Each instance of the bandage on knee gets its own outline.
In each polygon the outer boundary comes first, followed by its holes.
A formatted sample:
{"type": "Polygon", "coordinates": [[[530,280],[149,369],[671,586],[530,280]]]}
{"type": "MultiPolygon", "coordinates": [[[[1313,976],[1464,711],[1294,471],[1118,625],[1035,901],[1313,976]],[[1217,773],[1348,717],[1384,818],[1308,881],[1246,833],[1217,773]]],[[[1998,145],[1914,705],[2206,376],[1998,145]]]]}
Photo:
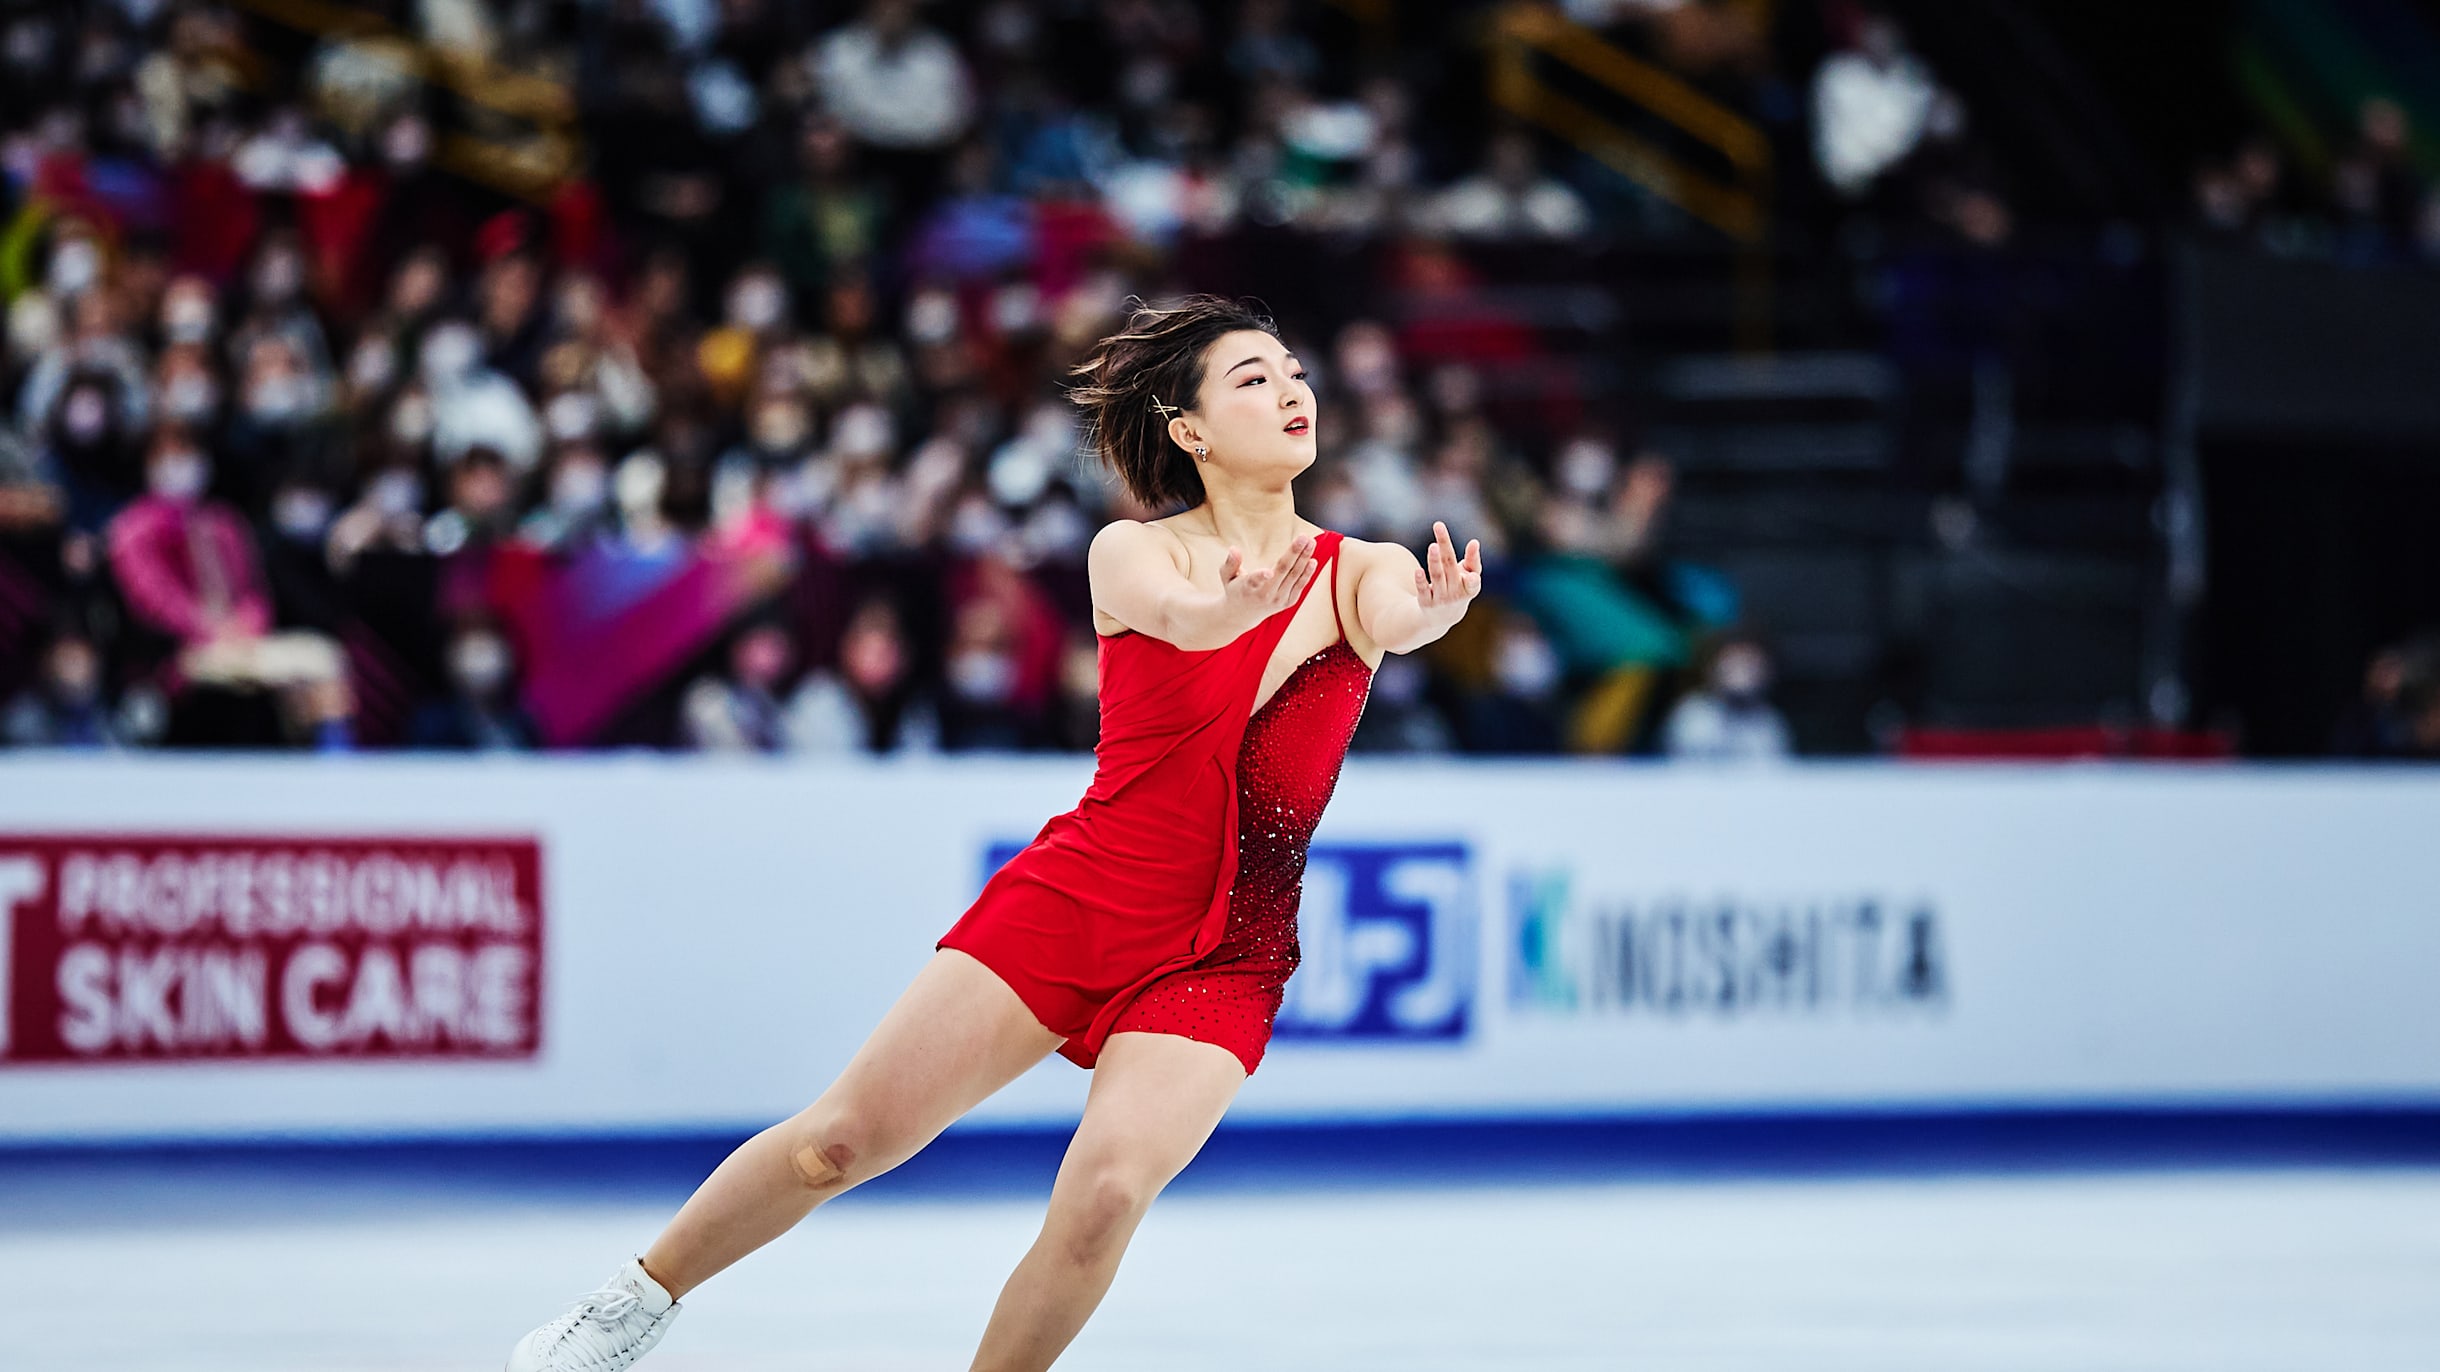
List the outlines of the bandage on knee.
{"type": "Polygon", "coordinates": [[[843,1144],[835,1144],[825,1149],[809,1141],[794,1152],[791,1159],[795,1171],[808,1186],[821,1187],[835,1185],[845,1179],[846,1169],[853,1161],[853,1151],[843,1144]]]}

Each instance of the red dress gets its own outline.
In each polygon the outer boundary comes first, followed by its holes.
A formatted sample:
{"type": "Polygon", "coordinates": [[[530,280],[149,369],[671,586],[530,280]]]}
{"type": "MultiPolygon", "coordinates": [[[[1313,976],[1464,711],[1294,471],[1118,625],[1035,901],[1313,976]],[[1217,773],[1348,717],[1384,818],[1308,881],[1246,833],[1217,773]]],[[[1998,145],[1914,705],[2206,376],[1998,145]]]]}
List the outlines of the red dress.
{"type": "MultiPolygon", "coordinates": [[[[1032,843],[1000,870],[940,944],[976,957],[1011,986],[1041,1023],[1067,1038],[1060,1052],[1089,1068],[1113,1031],[1167,1032],[1228,1048],[1252,1072],[1260,1061],[1297,954],[1296,919],[1307,845],[1334,786],[1372,676],[1344,636],[1296,667],[1257,714],[1252,710],[1263,672],[1303,599],[1223,647],[1192,652],[1132,631],[1099,639],[1101,729],[1096,777],[1078,807],[1049,821],[1032,843]]],[[[1323,531],[1314,551],[1326,570],[1335,620],[1340,534],[1323,531]]]]}

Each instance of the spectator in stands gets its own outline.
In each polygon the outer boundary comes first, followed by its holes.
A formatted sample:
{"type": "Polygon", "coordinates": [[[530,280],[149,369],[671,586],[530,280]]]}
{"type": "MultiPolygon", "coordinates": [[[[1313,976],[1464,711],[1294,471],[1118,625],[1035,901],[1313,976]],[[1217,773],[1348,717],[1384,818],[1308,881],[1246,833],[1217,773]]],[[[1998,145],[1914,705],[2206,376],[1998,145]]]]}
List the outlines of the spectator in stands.
{"type": "Polygon", "coordinates": [[[1902,27],[1888,14],[1868,12],[1855,24],[1852,41],[1826,57],[1815,74],[1812,96],[1814,153],[1821,174],[1832,187],[1850,200],[1862,198],[1882,176],[1903,164],[1928,139],[1952,134],[1962,122],[1962,111],[1954,97],[1941,88],[1927,65],[1908,49],[1902,27]]]}
{"type": "Polygon", "coordinates": [[[862,604],[848,623],[839,642],[837,675],[818,671],[809,675],[792,699],[788,713],[788,736],[791,747],[812,753],[895,752],[929,753],[939,748],[938,714],[914,682],[914,665],[899,613],[888,601],[876,598],[862,604]]]}
{"type": "Polygon", "coordinates": [[[941,714],[943,747],[963,751],[1013,751],[1031,744],[1037,717],[1025,695],[1019,629],[1005,601],[977,597],[957,609],[945,669],[945,688],[941,714]]]}
{"type": "Polygon", "coordinates": [[[881,252],[890,209],[883,191],[859,174],[850,133],[838,119],[822,115],[804,120],[799,138],[797,179],[773,191],[763,222],[762,251],[778,266],[800,298],[810,298],[827,287],[835,275],[867,268],[881,252]]]}
{"type": "Polygon", "coordinates": [[[0,426],[0,538],[50,529],[60,521],[67,506],[45,452],[22,441],[14,432],[0,426]]]}
{"type": "Polygon", "coordinates": [[[726,674],[701,678],[687,691],[682,706],[682,734],[685,745],[698,751],[775,753],[787,748],[786,711],[778,688],[792,667],[796,649],[787,631],[776,623],[762,622],[750,626],[735,639],[729,651],[726,674]]]}
{"type": "MultiPolygon", "coordinates": [[[[19,194],[0,412],[0,585],[32,585],[99,655],[101,681],[173,685],[180,737],[272,739],[349,716],[336,640],[365,674],[367,737],[453,747],[531,742],[510,676],[555,704],[580,640],[528,633],[541,616],[652,597],[677,580],[721,588],[675,623],[700,655],[778,591],[813,671],[787,703],[781,735],[801,748],[1086,747],[1095,731],[1080,552],[1099,520],[1152,514],[1074,469],[1074,419],[1055,394],[1067,354],[1102,333],[1125,297],[1202,271],[1251,271],[1232,232],[1328,234],[1347,246],[1411,227],[1486,243],[1562,241],[1592,232],[1592,209],[1513,129],[1489,141],[1481,173],[1432,193],[1423,169],[1462,135],[1401,76],[1338,80],[1302,6],[986,6],[969,34],[909,0],[877,0],[845,16],[756,0],[617,0],[506,19],[454,0],[401,21],[467,72],[569,72],[586,154],[540,201],[479,158],[434,156],[502,135],[425,94],[396,37],[352,33],[317,44],[296,72],[225,16],[182,6],[110,19],[136,98],[71,60],[76,24],[33,15],[0,91],[0,127],[19,194]],[[194,725],[214,694],[288,705],[291,723],[194,725]],[[416,710],[396,682],[448,681],[447,697],[416,710]],[[506,668],[507,631],[442,627],[498,621],[533,658],[506,668]]],[[[1494,551],[1533,531],[1540,485],[1486,368],[1513,355],[1420,343],[1412,326],[1355,320],[1323,375],[1348,389],[1347,428],[1328,432],[1315,510],[1348,531],[1413,541],[1427,510],[1475,508],[1494,551]]],[[[1458,733],[1451,659],[1388,669],[1371,733],[1382,747],[1440,748],[1458,733]]],[[[1456,248],[1437,242],[1423,256],[1462,318],[1479,285],[1456,248]]],[[[1297,300],[1317,340],[1331,338],[1342,291],[1297,300]]],[[[1468,691],[1496,690],[1489,640],[1466,646],[1468,691]]],[[[770,700],[744,712],[760,747],[773,737],[770,700]]],[[[1546,708],[1564,711],[1581,679],[1563,675],[1546,708]]]]}
{"type": "Polygon", "coordinates": [[[1286,0],[1251,0],[1238,11],[1238,29],[1226,48],[1225,59],[1231,70],[1251,84],[1274,80],[1300,84],[1311,81],[1320,70],[1320,53],[1310,38],[1293,27],[1286,0]]]}
{"type": "Polygon", "coordinates": [[[2193,183],[2196,216],[2202,228],[2211,235],[2233,239],[2250,239],[2269,246],[2285,233],[2287,178],[2284,163],[2276,147],[2267,138],[2248,139],[2229,160],[2208,160],[2197,167],[2193,183]]]}
{"type": "Polygon", "coordinates": [[[1486,149],[1482,169],[1433,195],[1422,217],[1426,225],[1459,238],[1512,241],[1578,239],[1591,232],[1592,215],[1581,195],[1562,181],[1541,171],[1531,135],[1510,128],[1493,135],[1486,149]]]}
{"type": "Polygon", "coordinates": [[[1640,734],[1662,673],[1685,662],[1690,632],[1670,600],[1653,592],[1659,579],[1658,536],[1673,488],[1673,474],[1664,458],[1642,457],[1619,478],[1604,446],[1578,443],[1554,465],[1558,480],[1541,501],[1531,550],[1522,562],[1515,585],[1517,604],[1544,626],[1568,675],[1585,685],[1567,727],[1572,749],[1600,754],[1625,751],[1640,734]]]}
{"type": "Polygon", "coordinates": [[[82,289],[66,308],[71,323],[67,336],[43,351],[18,393],[21,432],[37,438],[44,451],[42,465],[66,487],[71,523],[82,529],[96,529],[141,488],[140,441],[151,411],[148,378],[135,346],[118,328],[114,303],[103,289],[82,289]]]}
{"type": "Polygon", "coordinates": [[[323,747],[347,746],[349,711],[342,658],[335,644],[316,633],[274,631],[270,598],[251,530],[236,510],[206,495],[212,478],[209,460],[184,430],[168,424],[157,429],[146,465],[147,493],[120,513],[109,526],[110,563],[135,618],[174,643],[173,680],[187,688],[239,692],[267,689],[280,693],[289,729],[323,747]]]}
{"type": "Polygon", "coordinates": [[[517,479],[506,458],[489,444],[471,447],[445,471],[447,505],[423,531],[424,544],[437,552],[452,552],[469,545],[488,547],[506,539],[514,528],[517,479]]]}
{"type": "Polygon", "coordinates": [[[478,445],[495,451],[519,476],[531,469],[539,459],[544,436],[538,416],[518,384],[486,363],[481,332],[471,323],[457,318],[438,321],[423,336],[419,349],[419,381],[430,402],[430,440],[434,455],[443,462],[452,461],[478,445]]]}
{"type": "Polygon", "coordinates": [[[1441,710],[1427,696],[1432,681],[1424,664],[1406,655],[1386,655],[1375,672],[1367,703],[1351,747],[1357,751],[1391,753],[1447,753],[1457,748],[1458,740],[1441,710]]]}
{"type": "Polygon", "coordinates": [[[42,655],[40,675],[0,712],[0,736],[9,746],[87,749],[109,748],[121,743],[121,730],[104,699],[101,660],[93,641],[72,629],[54,637],[42,655]]]}
{"type": "Polygon", "coordinates": [[[2361,102],[2355,143],[2332,170],[2332,196],[2341,216],[2341,253],[2363,260],[2380,260],[2400,254],[2417,241],[2425,184],[2412,163],[2411,126],[2403,107],[2393,99],[2376,95],[2361,102]]]}
{"type": "Polygon", "coordinates": [[[1493,635],[1488,688],[1468,695],[1460,715],[1466,745],[1473,751],[1515,754],[1556,754],[1563,745],[1563,664],[1551,641],[1532,618],[1514,613],[1501,615],[1493,635]]]}
{"type": "Polygon", "coordinates": [[[1099,637],[1088,628],[1071,633],[1062,651],[1057,695],[1049,725],[1049,741],[1052,747],[1067,751],[1092,751],[1099,740],[1099,637]]]}
{"type": "Polygon", "coordinates": [[[111,562],[136,614],[153,627],[173,637],[184,649],[199,650],[219,640],[259,638],[271,630],[271,605],[260,581],[252,534],[238,511],[209,497],[211,462],[185,430],[166,424],[156,431],[146,463],[147,492],[113,519],[109,529],[111,562]]]}
{"type": "Polygon", "coordinates": [[[1731,633],[1714,642],[1698,669],[1701,686],[1681,697],[1663,726],[1662,751],[1671,759],[1712,762],[1761,762],[1785,759],[1793,753],[1787,724],[1768,699],[1771,671],[1769,656],[1760,641],[1744,633],[1731,633]]]}
{"type": "Polygon", "coordinates": [[[457,631],[446,652],[449,693],[419,708],[409,727],[409,747],[480,752],[527,751],[539,746],[537,728],[517,697],[513,653],[504,637],[488,623],[473,623],[457,631]]]}
{"type": "Polygon", "coordinates": [[[575,550],[607,536],[613,525],[610,467],[599,445],[581,437],[559,444],[546,467],[544,502],[528,514],[518,528],[518,536],[523,542],[553,550],[575,550]]]}
{"type": "Polygon", "coordinates": [[[2427,632],[2377,650],[2367,662],[2360,696],[2341,717],[2333,732],[2331,752],[2337,757],[2364,760],[2378,760],[2440,755],[2440,719],[2434,718],[2433,704],[2440,692],[2440,632],[2427,632]]]}
{"type": "MultiPolygon", "coordinates": [[[[41,432],[54,426],[66,401],[81,385],[98,388],[112,407],[113,430],[139,431],[148,419],[147,379],[140,351],[122,327],[115,298],[98,284],[101,248],[84,225],[72,223],[63,228],[52,249],[48,274],[52,295],[65,299],[66,332],[42,351],[19,389],[17,407],[20,426],[27,433],[41,432]]],[[[77,421],[78,438],[89,438],[95,429],[89,418],[77,421]]]]}
{"type": "Polygon", "coordinates": [[[827,111],[868,148],[877,174],[895,187],[895,198],[903,204],[926,195],[936,173],[935,159],[965,135],[974,117],[976,98],[963,57],[945,36],[919,22],[915,0],[869,0],[860,20],[829,33],[815,47],[809,63],[827,111]]]}

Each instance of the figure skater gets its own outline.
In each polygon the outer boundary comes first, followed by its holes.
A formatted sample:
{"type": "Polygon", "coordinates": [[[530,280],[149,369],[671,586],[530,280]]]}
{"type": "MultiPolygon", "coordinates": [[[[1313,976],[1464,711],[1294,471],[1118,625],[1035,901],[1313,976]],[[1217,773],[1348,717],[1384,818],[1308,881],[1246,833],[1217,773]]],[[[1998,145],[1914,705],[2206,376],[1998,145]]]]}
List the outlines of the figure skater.
{"type": "Polygon", "coordinates": [[[1140,307],[1076,369],[1072,398],[1087,414],[1097,452],[1144,506],[1183,512],[1100,530],[1088,554],[1102,726],[1091,788],[994,877],[833,1084],[805,1111],[752,1137],[721,1163],[644,1253],[514,1348],[508,1372],[617,1372],[659,1342],[689,1291],[791,1228],[824,1202],[903,1163],[966,1112],[1054,1051],[1095,1072],[1082,1119],[1056,1176],[1043,1229],[1002,1290],[971,1366],[978,1372],[1037,1372],[1053,1365],[1104,1296],[1130,1238],[1155,1196],[1195,1156],[1262,1055],[1298,953],[1296,918],[1309,840],[1334,786],[1379,658],[1429,645],[1457,623],[1482,584],[1479,544],[1459,556],[1440,523],[1422,564],[1404,547],[1348,539],[1299,518],[1292,484],[1316,458],[1314,392],[1271,321],[1240,301],[1197,295],[1168,308],[1140,307]]]}

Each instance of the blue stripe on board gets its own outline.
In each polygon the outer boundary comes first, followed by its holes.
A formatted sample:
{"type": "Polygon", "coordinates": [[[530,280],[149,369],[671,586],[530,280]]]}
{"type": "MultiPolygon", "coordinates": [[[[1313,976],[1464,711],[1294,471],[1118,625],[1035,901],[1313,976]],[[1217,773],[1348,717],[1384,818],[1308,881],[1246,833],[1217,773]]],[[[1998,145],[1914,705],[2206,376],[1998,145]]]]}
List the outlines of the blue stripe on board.
{"type": "MultiPolygon", "coordinates": [[[[1708,1177],[1968,1174],[1998,1172],[2358,1165],[2440,1165],[2440,1106],[2326,1108],[2106,1108],[1678,1115],[1664,1117],[1228,1124],[1176,1185],[1197,1190],[1708,1177]]],[[[251,1141],[0,1145],[0,1190],[21,1195],[44,1181],[181,1176],[190,1183],[351,1182],[557,1194],[652,1193],[691,1186],[746,1135],[744,1130],[650,1135],[531,1135],[361,1140],[290,1138],[251,1141]]],[[[875,1198],[1038,1192],[1047,1186],[1066,1141],[1066,1129],[972,1127],[949,1132],[909,1164],[864,1190],[875,1198]]]]}

